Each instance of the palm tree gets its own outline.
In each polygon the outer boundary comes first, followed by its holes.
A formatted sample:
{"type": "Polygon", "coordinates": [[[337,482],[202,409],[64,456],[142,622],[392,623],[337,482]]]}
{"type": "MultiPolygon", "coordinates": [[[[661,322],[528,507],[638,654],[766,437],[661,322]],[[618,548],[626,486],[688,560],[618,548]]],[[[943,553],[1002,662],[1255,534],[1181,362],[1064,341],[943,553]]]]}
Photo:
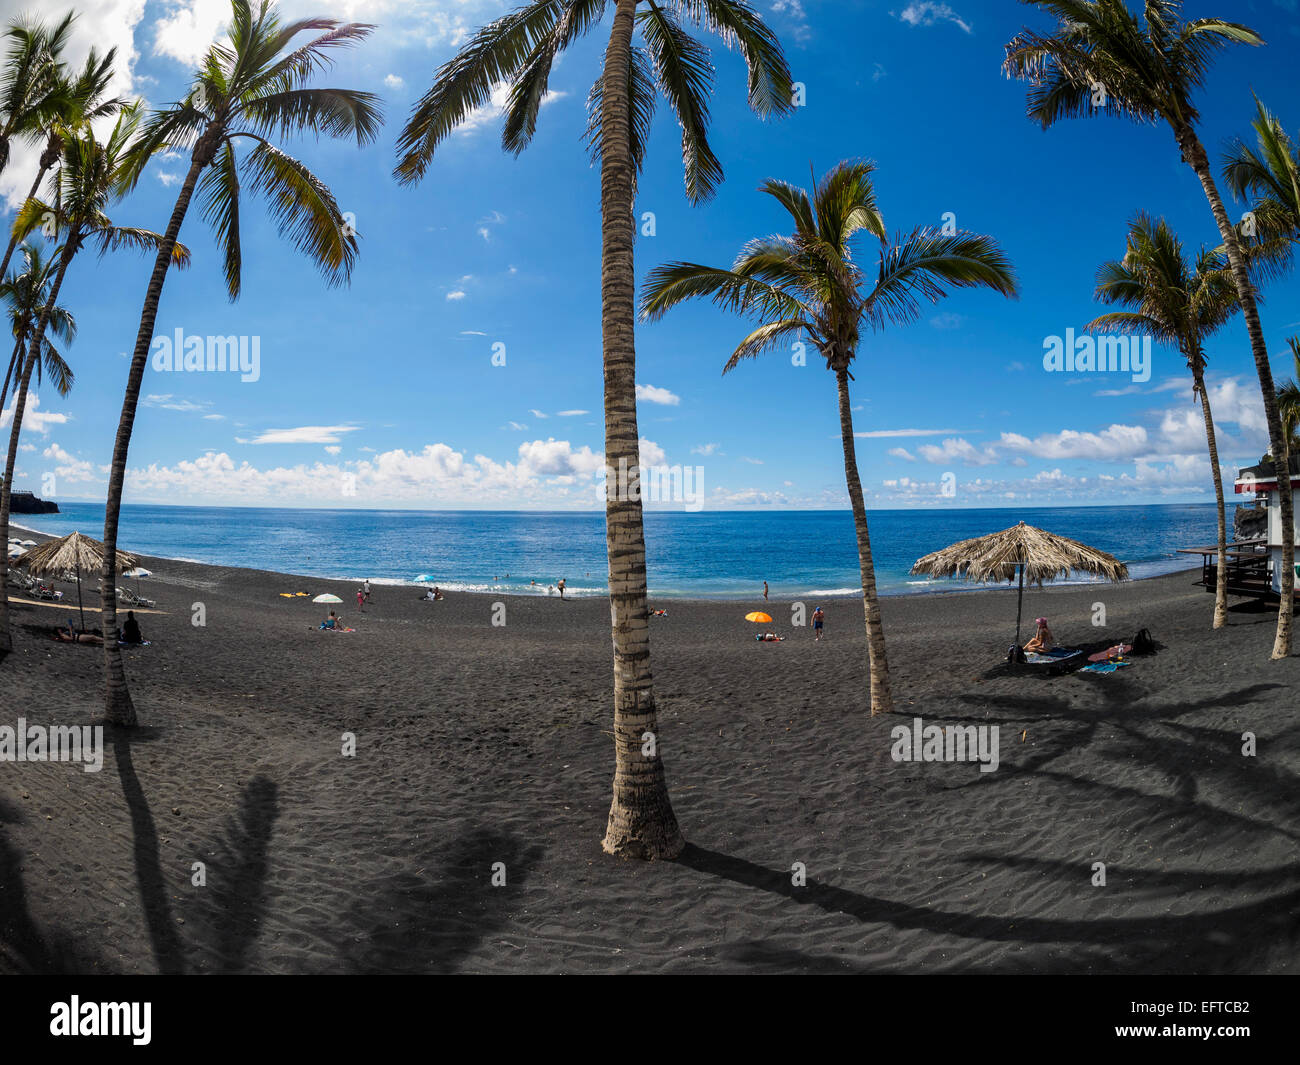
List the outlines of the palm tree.
{"type": "MultiPolygon", "coordinates": [[[[25,267],[21,273],[13,272],[0,283],[0,297],[7,306],[7,314],[15,341],[3,386],[0,390],[0,410],[4,409],[11,381],[18,366],[47,295],[48,283],[56,260],[47,259],[40,245],[26,242],[21,247],[25,267]]],[[[74,373],[47,336],[50,331],[65,342],[71,342],[76,332],[71,313],[58,306],[52,312],[41,356],[34,373],[37,385],[41,385],[43,373],[50,377],[60,396],[67,396],[74,379],[74,373]]]]}
{"type": "Polygon", "coordinates": [[[1250,226],[1239,225],[1240,239],[1244,239],[1246,246],[1263,252],[1269,275],[1279,275],[1291,266],[1294,250],[1300,242],[1300,154],[1278,119],[1256,98],[1256,119],[1251,124],[1256,133],[1257,149],[1252,149],[1239,138],[1233,140],[1225,154],[1223,172],[1225,182],[1238,200],[1249,202],[1250,226]]]}
{"type": "Polygon", "coordinates": [[[1222,239],[1250,339],[1278,476],[1283,547],[1281,596],[1272,658],[1290,656],[1294,585],[1294,513],[1290,479],[1281,456],[1283,444],[1272,375],[1258,313],[1255,291],[1237,234],[1229,219],[1196,128],[1200,117],[1192,101],[1193,92],[1202,87],[1215,54],[1231,44],[1261,45],[1262,38],[1246,26],[1218,19],[1183,20],[1179,0],[1145,0],[1140,21],[1122,0],[1025,0],[1057,17],[1055,32],[1047,35],[1025,29],[1007,44],[1003,71],[1029,83],[1027,114],[1046,128],[1064,118],[1103,112],[1145,123],[1163,121],[1171,128],[1183,159],[1198,176],[1222,239]]]}
{"type": "Polygon", "coordinates": [[[281,235],[314,262],[330,285],[347,282],[359,248],[329,188],[303,164],[271,142],[272,135],[305,134],[355,138],[360,146],[374,139],[382,122],[374,94],[347,89],[308,87],[317,71],[332,64],[332,50],[364,40],[374,27],[317,17],[282,23],[269,0],[260,0],[255,10],[248,0],[233,0],[228,40],[212,45],[199,65],[189,96],[151,117],[126,184],[134,187],[152,153],[165,148],[189,152],[190,162],[161,241],[145,295],[114,447],[106,505],[102,587],[107,717],[114,724],[130,727],[137,723],[116,638],[116,574],[114,570],[123,482],[133,426],[162,291],[180,230],[196,192],[221,247],[228,294],[234,301],[241,286],[240,191],[265,195],[281,235]],[[303,44],[289,48],[300,33],[322,31],[303,44]],[[241,155],[236,146],[247,143],[252,147],[241,155]]]}
{"type": "Polygon", "coordinates": [[[871,162],[841,162],[813,187],[812,194],[784,182],[769,179],[760,188],[789,212],[795,227],[794,234],[756,239],[744,247],[730,270],[677,261],[656,267],[644,281],[642,318],[656,320],[673,306],[693,297],[710,297],[717,305],[760,323],[740,342],[723,369],[723,373],[791,338],[806,334],[836,378],[846,481],[856,527],[864,604],[872,715],[892,712],[893,702],[863,494],[857,465],[849,386],[863,326],[877,329],[916,320],[924,300],[935,304],[951,288],[983,286],[1012,297],[1017,293],[1012,266],[992,238],[963,231],[949,235],[923,226],[890,241],[876,203],[871,162]],[[880,240],[879,265],[874,283],[868,285],[852,248],[855,236],[864,231],[880,240]]]}
{"type": "Polygon", "coordinates": [[[8,165],[12,139],[29,140],[39,138],[43,124],[58,107],[62,89],[58,77],[59,56],[66,45],[76,15],[70,12],[51,27],[39,21],[24,17],[11,21],[2,32],[7,44],[4,57],[0,62],[0,172],[8,165]]]}
{"type": "MultiPolygon", "coordinates": [[[[123,109],[107,138],[101,141],[88,126],[65,143],[57,171],[51,176],[52,195],[49,204],[31,198],[25,203],[13,225],[23,238],[51,218],[64,236],[46,297],[22,360],[22,372],[15,397],[4,484],[0,491],[0,530],[7,539],[12,481],[27,396],[32,374],[40,362],[47,331],[54,316],[61,287],[70,263],[88,239],[97,241],[100,255],[119,248],[145,249],[159,246],[163,237],[151,231],[115,225],[104,212],[120,186],[124,170],[131,161],[141,116],[137,107],[123,109]]],[[[0,571],[0,651],[12,648],[7,611],[7,562],[0,571]]],[[[188,264],[188,251],[179,245],[173,253],[179,265],[188,264]]]]}
{"type": "Polygon", "coordinates": [[[589,95],[588,141],[601,166],[601,291],[605,437],[607,544],[614,658],[614,729],[616,761],[612,800],[603,847],[607,853],[650,859],[676,857],[685,845],[668,796],[658,744],[645,739],[658,734],[650,656],[643,523],[639,492],[614,490],[626,468],[628,484],[638,484],[639,446],[635,393],[634,196],[645,155],[652,116],[660,93],[667,99],[681,127],[685,194],[693,204],[710,198],[722,180],[722,169],[707,140],[713,74],[708,50],[685,29],[682,19],[708,29],[742,54],[748,67],[749,106],[762,117],[784,113],[793,106],[791,78],[779,43],[749,2],[738,0],[534,0],[482,28],[436,75],[432,87],[416,104],[399,138],[397,176],[405,184],[421,180],[439,145],[469,114],[487,104],[499,85],[508,85],[502,147],[516,155],[530,143],[556,56],[614,11],[603,67],[589,95]]]}
{"type": "MultiPolygon", "coordinates": [[[[35,198],[46,174],[60,158],[66,140],[88,124],[111,116],[127,105],[122,98],[103,99],[113,73],[116,50],[111,48],[102,58],[92,47],[79,73],[69,77],[54,51],[50,77],[54,87],[40,113],[33,119],[32,132],[45,134],[45,145],[39,158],[38,168],[27,199],[35,198]]],[[[0,265],[0,277],[6,271],[18,238],[16,230],[11,236],[0,265]]],[[[57,34],[51,34],[51,39],[57,39],[57,34]]]]}
{"type": "Polygon", "coordinates": [[[1131,308],[1098,316],[1086,327],[1094,332],[1126,331],[1148,333],[1157,341],[1175,347],[1184,355],[1193,378],[1193,397],[1201,402],[1217,505],[1218,558],[1213,628],[1227,625],[1227,539],[1225,499],[1210,399],[1204,380],[1205,367],[1204,340],[1218,330],[1239,308],[1235,284],[1221,251],[1202,248],[1193,265],[1186,260],[1181,242],[1163,218],[1157,221],[1141,212],[1130,225],[1125,257],[1104,263],[1098,270],[1095,296],[1100,302],[1131,308]]]}
{"type": "Polygon", "coordinates": [[[1300,337],[1292,335],[1287,341],[1293,360],[1294,371],[1291,379],[1283,383],[1277,390],[1277,402],[1284,429],[1284,437],[1288,461],[1291,454],[1300,453],[1300,337]]]}

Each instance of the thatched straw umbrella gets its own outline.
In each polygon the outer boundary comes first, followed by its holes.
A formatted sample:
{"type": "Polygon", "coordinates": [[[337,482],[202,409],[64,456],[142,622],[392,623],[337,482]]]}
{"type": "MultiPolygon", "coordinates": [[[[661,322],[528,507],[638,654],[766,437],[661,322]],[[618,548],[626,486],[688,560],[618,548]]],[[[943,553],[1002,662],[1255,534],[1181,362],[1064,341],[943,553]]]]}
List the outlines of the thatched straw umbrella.
{"type": "MultiPolygon", "coordinates": [[[[102,543],[78,532],[74,532],[63,537],[49,541],[31,549],[18,563],[25,567],[32,576],[64,574],[70,569],[75,569],[78,591],[78,602],[81,621],[81,631],[85,632],[81,588],[81,571],[99,572],[102,567],[105,549],[102,543]]],[[[133,568],[137,563],[137,558],[120,550],[116,555],[115,568],[119,572],[133,568]]]]}
{"type": "Polygon", "coordinates": [[[919,559],[910,572],[935,577],[961,577],[973,581],[1010,581],[1018,576],[1016,644],[1020,642],[1024,579],[1039,585],[1075,571],[1086,572],[1117,582],[1129,579],[1127,567],[1113,556],[1074,540],[1056,535],[1021,522],[1016,526],[981,537],[963,541],[919,559]]]}

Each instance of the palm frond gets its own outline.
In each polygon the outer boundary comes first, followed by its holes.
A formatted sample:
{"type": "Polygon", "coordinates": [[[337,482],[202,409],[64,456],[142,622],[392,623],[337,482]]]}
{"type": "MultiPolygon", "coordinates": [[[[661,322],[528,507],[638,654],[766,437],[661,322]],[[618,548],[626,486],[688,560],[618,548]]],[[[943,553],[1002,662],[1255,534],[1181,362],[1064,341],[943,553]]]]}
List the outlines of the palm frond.
{"type": "Polygon", "coordinates": [[[332,191],[302,163],[255,135],[241,133],[257,141],[256,147],[245,156],[242,166],[247,187],[252,194],[265,196],[280,234],[312,260],[330,285],[342,284],[349,280],[358,249],[355,237],[348,231],[332,191]]]}
{"type": "Polygon", "coordinates": [[[395,146],[400,160],[394,174],[403,185],[417,182],[424,176],[439,144],[474,111],[487,105],[497,84],[508,83],[519,71],[537,45],[553,29],[565,10],[563,0],[538,0],[488,24],[436,72],[432,87],[416,102],[395,146]]]}
{"type": "Polygon", "coordinates": [[[636,16],[653,63],[659,87],[673,108],[682,131],[682,154],[687,198],[694,204],[712,198],[723,179],[723,171],[707,140],[709,117],[708,102],[713,86],[713,73],[708,50],[682,29],[676,18],[653,1],[649,0],[650,7],[636,16]]]}

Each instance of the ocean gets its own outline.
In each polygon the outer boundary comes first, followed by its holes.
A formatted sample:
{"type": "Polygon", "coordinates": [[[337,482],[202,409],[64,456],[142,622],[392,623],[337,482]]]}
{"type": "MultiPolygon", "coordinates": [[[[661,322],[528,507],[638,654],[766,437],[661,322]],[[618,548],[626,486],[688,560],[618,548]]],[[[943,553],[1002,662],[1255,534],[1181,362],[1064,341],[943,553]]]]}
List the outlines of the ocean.
{"type": "MultiPolygon", "coordinates": [[[[455,591],[547,594],[547,587],[564,577],[570,595],[606,595],[604,519],[601,513],[443,512],[186,507],[127,505],[121,509],[120,548],[151,556],[386,584],[424,582],[455,591]]],[[[755,599],[766,579],[774,597],[843,597],[860,595],[854,526],[848,511],[651,512],[646,513],[649,591],[655,597],[755,599]]],[[[1111,553],[1127,563],[1135,579],[1199,566],[1199,557],[1175,554],[1177,548],[1213,543],[1217,534],[1214,504],[1105,507],[870,511],[868,516],[878,584],[882,594],[919,594],[971,587],[963,582],[931,581],[909,575],[916,558],[957,541],[1003,529],[1022,520],[1111,553]]],[[[58,536],[76,530],[101,538],[104,504],[64,503],[58,515],[14,515],[14,523],[58,536]]]]}

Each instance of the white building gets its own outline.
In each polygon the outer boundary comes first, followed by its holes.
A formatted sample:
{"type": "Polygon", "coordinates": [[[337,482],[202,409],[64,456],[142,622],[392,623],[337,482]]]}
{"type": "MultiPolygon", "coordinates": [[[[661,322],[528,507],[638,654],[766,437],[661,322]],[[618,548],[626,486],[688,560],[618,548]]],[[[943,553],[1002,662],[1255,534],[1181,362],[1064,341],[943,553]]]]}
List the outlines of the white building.
{"type": "MultiPolygon", "coordinates": [[[[1271,460],[1267,460],[1255,466],[1240,470],[1235,483],[1235,493],[1252,496],[1265,507],[1268,514],[1266,548],[1269,560],[1270,583],[1274,594],[1281,595],[1281,569],[1282,547],[1280,500],[1276,470],[1271,460]]],[[[1292,455],[1290,459],[1290,481],[1293,492],[1300,487],[1300,455],[1292,455]]],[[[1300,522],[1296,522],[1297,527],[1293,532],[1296,537],[1296,544],[1300,546],[1300,522]]],[[[1300,585],[1300,561],[1296,566],[1297,585],[1300,585]]]]}

